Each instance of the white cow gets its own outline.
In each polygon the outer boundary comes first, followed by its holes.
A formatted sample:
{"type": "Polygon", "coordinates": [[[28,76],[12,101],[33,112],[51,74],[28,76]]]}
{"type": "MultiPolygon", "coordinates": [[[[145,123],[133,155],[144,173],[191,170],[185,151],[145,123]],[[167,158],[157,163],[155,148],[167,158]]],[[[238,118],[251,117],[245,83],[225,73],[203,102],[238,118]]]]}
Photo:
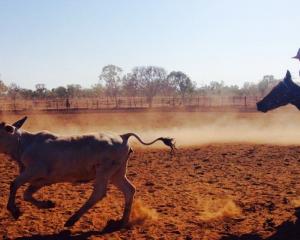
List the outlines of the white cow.
{"type": "Polygon", "coordinates": [[[41,201],[34,198],[33,194],[41,188],[55,183],[66,182],[85,182],[94,180],[94,188],[92,194],[83,206],[72,216],[68,220],[65,224],[66,228],[72,226],[86,212],[105,196],[109,181],[124,193],[125,199],[125,205],[122,218],[118,223],[120,227],[128,225],[133,199],[135,192],[135,188],[126,176],[126,169],[129,156],[132,151],[128,144],[128,140],[132,135],[140,142],[145,145],[150,145],[160,140],[173,151],[175,148],[172,138],[159,138],[149,143],[144,143],[135,133],[129,133],[121,135],[96,134],[62,137],[49,132],[31,133],[20,129],[28,117],[25,117],[11,125],[4,123],[0,123],[0,152],[7,154],[18,163],[20,170],[20,175],[11,183],[10,192],[7,208],[16,220],[20,215],[20,211],[15,202],[15,198],[18,188],[26,183],[30,184],[24,193],[24,200],[30,202],[40,208],[51,208],[55,206],[52,201],[41,201]]]}

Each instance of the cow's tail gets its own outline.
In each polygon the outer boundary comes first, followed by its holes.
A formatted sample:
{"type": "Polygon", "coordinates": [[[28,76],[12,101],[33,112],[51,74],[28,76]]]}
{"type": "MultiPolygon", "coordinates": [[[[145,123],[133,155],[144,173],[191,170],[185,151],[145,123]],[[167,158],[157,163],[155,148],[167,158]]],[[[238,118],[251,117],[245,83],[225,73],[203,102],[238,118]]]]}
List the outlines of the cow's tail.
{"type": "Polygon", "coordinates": [[[151,145],[158,141],[162,141],[166,146],[170,147],[171,151],[171,154],[173,154],[176,149],[175,144],[175,142],[173,138],[167,138],[161,137],[156,139],[151,142],[147,142],[147,143],[142,140],[137,134],[133,133],[128,133],[121,135],[122,139],[127,142],[130,137],[132,136],[136,138],[141,144],[146,145],[151,145]]]}

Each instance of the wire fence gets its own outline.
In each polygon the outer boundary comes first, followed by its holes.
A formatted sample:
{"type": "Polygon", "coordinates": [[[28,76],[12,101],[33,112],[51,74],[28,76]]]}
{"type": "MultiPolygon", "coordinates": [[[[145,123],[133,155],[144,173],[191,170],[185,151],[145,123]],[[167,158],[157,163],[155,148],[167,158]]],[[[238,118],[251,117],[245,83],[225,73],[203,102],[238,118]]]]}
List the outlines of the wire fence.
{"type": "Polygon", "coordinates": [[[254,110],[257,102],[260,98],[251,96],[200,96],[196,97],[192,97],[183,99],[178,97],[153,97],[151,104],[146,97],[120,97],[116,99],[107,97],[91,98],[71,98],[49,99],[36,99],[32,100],[22,99],[0,99],[0,111],[4,112],[7,111],[42,111],[87,110],[129,110],[127,111],[142,109],[167,109],[171,110],[182,109],[194,109],[196,110],[216,108],[220,109],[225,108],[229,108],[243,110],[254,110]]]}

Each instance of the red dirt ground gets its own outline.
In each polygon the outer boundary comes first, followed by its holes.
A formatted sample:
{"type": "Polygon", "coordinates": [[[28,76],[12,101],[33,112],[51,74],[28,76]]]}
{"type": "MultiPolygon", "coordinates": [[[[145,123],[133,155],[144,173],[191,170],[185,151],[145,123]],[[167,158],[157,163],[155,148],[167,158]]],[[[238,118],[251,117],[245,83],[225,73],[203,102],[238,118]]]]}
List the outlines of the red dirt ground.
{"type": "Polygon", "coordinates": [[[300,172],[299,147],[287,147],[241,144],[228,144],[179,149],[175,157],[171,159],[167,151],[154,149],[148,150],[137,149],[130,161],[128,175],[137,188],[136,198],[139,202],[135,206],[135,215],[132,220],[134,224],[130,229],[105,234],[101,232],[109,218],[117,218],[121,215],[122,195],[115,189],[111,187],[106,198],[81,219],[69,232],[63,232],[63,224],[67,219],[87,198],[91,189],[91,184],[85,184],[74,186],[67,184],[59,184],[45,188],[36,195],[42,199],[50,199],[56,202],[57,207],[49,210],[41,210],[21,200],[21,194],[18,194],[17,202],[20,204],[23,214],[18,221],[14,221],[6,210],[6,204],[10,182],[17,173],[16,166],[11,162],[3,159],[0,163],[1,181],[0,190],[1,194],[0,211],[0,234],[10,238],[25,239],[59,239],[63,237],[72,236],[76,239],[93,239],[98,238],[111,239],[220,239],[229,234],[239,236],[245,234],[258,234],[262,237],[268,237],[277,234],[279,228],[285,221],[296,221],[294,214],[295,206],[300,204],[300,172]]]}
{"type": "MultiPolygon", "coordinates": [[[[11,239],[187,239],[220,239],[225,240],[266,239],[273,240],[278,239],[293,240],[300,239],[300,212],[295,210],[300,204],[300,147],[294,144],[286,146],[249,143],[203,143],[199,144],[193,143],[193,146],[180,146],[175,156],[171,158],[167,149],[146,148],[135,148],[135,152],[129,160],[128,177],[137,188],[136,199],[131,220],[132,224],[131,228],[119,230],[111,233],[103,230],[109,219],[116,219],[121,216],[123,201],[121,193],[111,186],[108,192],[107,197],[81,218],[75,226],[69,229],[63,229],[64,223],[72,213],[78,209],[88,197],[91,191],[91,184],[74,185],[70,184],[58,184],[44,188],[36,194],[37,198],[46,200],[51,199],[56,203],[56,208],[45,210],[38,209],[29,203],[22,201],[23,186],[18,193],[17,200],[23,214],[17,221],[13,220],[6,208],[10,183],[17,174],[17,166],[4,155],[0,155],[0,236],[11,239]]],[[[33,127],[29,120],[29,129],[40,129],[41,125],[33,127]]],[[[180,120],[172,120],[180,125],[180,120]]],[[[5,117],[9,119],[14,117],[5,117]]]]}

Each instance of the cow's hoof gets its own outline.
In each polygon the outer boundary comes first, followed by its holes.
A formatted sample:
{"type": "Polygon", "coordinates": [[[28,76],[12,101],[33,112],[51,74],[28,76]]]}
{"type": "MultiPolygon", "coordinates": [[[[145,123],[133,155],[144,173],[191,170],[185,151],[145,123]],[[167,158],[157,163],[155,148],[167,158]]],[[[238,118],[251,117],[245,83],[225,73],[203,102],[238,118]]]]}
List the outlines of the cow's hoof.
{"type": "Polygon", "coordinates": [[[126,228],[127,226],[128,225],[123,222],[125,221],[119,220],[109,220],[106,225],[104,229],[102,230],[105,232],[112,232],[117,231],[123,228],[126,228]]]}
{"type": "Polygon", "coordinates": [[[55,203],[50,200],[46,200],[48,201],[41,201],[39,205],[40,208],[47,209],[54,208],[56,206],[55,203]]]}

